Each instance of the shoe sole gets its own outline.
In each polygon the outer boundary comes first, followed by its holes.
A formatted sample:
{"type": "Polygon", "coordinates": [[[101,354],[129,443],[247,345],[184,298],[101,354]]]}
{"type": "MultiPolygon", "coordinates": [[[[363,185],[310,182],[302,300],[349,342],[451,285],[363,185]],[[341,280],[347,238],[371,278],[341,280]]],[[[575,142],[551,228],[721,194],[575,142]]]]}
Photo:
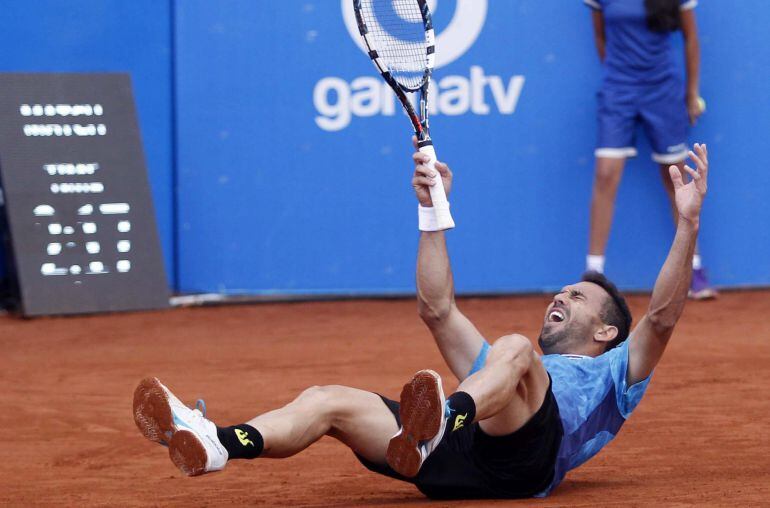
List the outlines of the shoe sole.
{"type": "Polygon", "coordinates": [[[172,462],[179,468],[181,472],[188,476],[197,476],[206,473],[207,451],[196,435],[189,431],[185,430],[178,430],[172,437],[169,443],[169,456],[172,462]]]}
{"type": "Polygon", "coordinates": [[[143,435],[149,440],[166,445],[176,432],[176,427],[173,422],[173,416],[169,402],[160,382],[157,378],[144,378],[135,389],[133,400],[133,412],[135,424],[143,435]]]}
{"type": "Polygon", "coordinates": [[[403,387],[400,398],[400,415],[402,427],[398,434],[391,439],[387,451],[387,462],[395,471],[404,476],[411,478],[417,476],[422,463],[422,459],[419,447],[421,441],[431,440],[437,435],[441,427],[444,410],[441,399],[440,377],[433,371],[426,370],[419,372],[403,387]]]}

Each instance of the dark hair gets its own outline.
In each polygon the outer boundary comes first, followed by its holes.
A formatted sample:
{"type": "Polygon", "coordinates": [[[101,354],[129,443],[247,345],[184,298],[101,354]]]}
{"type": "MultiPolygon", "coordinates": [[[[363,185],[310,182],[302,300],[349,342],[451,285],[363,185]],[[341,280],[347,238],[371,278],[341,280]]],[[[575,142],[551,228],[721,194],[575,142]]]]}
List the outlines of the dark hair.
{"type": "Polygon", "coordinates": [[[647,26],[651,31],[658,32],[669,32],[681,29],[680,4],[679,0],[644,0],[646,15],[647,26]]]}
{"type": "Polygon", "coordinates": [[[618,334],[616,338],[607,344],[606,350],[609,350],[621,344],[629,335],[632,321],[632,315],[624,298],[613,283],[602,274],[598,272],[590,271],[582,275],[582,281],[589,282],[600,286],[606,291],[609,297],[605,303],[601,311],[601,319],[606,324],[614,326],[618,329],[618,334]]]}

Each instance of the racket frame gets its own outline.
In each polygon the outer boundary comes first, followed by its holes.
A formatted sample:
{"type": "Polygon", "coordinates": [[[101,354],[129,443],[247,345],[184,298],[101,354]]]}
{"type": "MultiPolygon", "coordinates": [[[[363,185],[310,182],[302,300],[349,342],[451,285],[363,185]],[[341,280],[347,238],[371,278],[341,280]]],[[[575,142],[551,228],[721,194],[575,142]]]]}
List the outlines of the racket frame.
{"type": "MultiPolygon", "coordinates": [[[[436,160],[435,149],[430,135],[428,102],[430,81],[435,60],[435,37],[431,14],[426,0],[413,0],[419,5],[422,16],[426,42],[426,55],[427,63],[421,86],[414,88],[407,87],[394,78],[384,61],[380,57],[372,41],[368,28],[363,18],[362,9],[362,0],[353,0],[354,11],[359,32],[363,39],[367,49],[368,55],[386,83],[390,86],[401,103],[412,124],[417,141],[419,151],[430,155],[430,160],[426,165],[438,175],[435,165],[436,160]],[[419,116],[407,94],[418,92],[419,116]]],[[[439,230],[452,229],[455,225],[449,210],[449,205],[441,177],[437,175],[437,183],[429,188],[439,230]]]]}

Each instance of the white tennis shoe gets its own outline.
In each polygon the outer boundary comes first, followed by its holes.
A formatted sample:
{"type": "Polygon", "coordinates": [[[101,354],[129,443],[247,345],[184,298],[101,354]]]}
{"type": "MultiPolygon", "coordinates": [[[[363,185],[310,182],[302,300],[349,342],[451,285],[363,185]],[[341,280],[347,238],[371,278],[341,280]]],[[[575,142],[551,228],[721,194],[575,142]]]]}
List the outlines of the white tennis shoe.
{"type": "Polygon", "coordinates": [[[403,388],[400,398],[400,417],[402,425],[399,431],[390,441],[387,451],[387,462],[395,471],[406,477],[416,477],[422,465],[442,440],[448,420],[448,414],[440,376],[432,370],[423,370],[416,373],[412,379],[403,388]]]}
{"type": "Polygon", "coordinates": [[[186,406],[165,386],[156,378],[145,378],[139,384],[134,392],[133,409],[135,423],[144,436],[151,440],[168,446],[170,459],[185,475],[193,476],[223,469],[228,459],[228,453],[217,437],[216,425],[205,417],[205,405],[199,400],[194,410],[186,406]]]}

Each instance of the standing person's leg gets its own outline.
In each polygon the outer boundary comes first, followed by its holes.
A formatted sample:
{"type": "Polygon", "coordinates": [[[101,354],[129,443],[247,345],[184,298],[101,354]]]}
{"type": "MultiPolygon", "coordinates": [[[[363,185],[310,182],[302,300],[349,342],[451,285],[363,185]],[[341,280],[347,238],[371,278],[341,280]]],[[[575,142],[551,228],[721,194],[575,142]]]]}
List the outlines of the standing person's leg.
{"type": "Polygon", "coordinates": [[[385,464],[385,453],[389,440],[398,429],[394,415],[379,396],[373,393],[341,386],[313,387],[304,391],[297,399],[285,406],[257,417],[244,424],[227,427],[219,427],[205,417],[201,410],[188,408],[155,378],[147,378],[140,383],[134,394],[134,409],[135,421],[141,432],[149,439],[168,445],[170,458],[185,474],[196,475],[223,469],[229,458],[288,457],[303,450],[325,435],[333,436],[347,445],[360,456],[374,463],[385,464]]]}
{"type": "Polygon", "coordinates": [[[635,156],[637,152],[634,146],[634,135],[637,111],[637,92],[634,86],[605,86],[598,94],[598,110],[597,114],[598,126],[595,171],[590,209],[590,226],[588,255],[586,259],[586,270],[603,273],[606,248],[614,212],[615,200],[624,169],[626,158],[635,156]]]}
{"type": "Polygon", "coordinates": [[[587,270],[603,273],[606,248],[614,212],[614,206],[618,188],[621,180],[625,162],[625,157],[614,158],[604,157],[597,157],[590,209],[589,249],[586,266],[587,270]]]}
{"type": "MultiPolygon", "coordinates": [[[[684,85],[680,80],[672,79],[644,91],[640,109],[641,119],[653,150],[652,158],[659,166],[661,176],[670,204],[675,225],[678,220],[674,199],[674,192],[668,169],[671,164],[677,165],[686,183],[687,179],[683,167],[688,154],[687,131],[689,119],[684,94],[684,85]]],[[[704,299],[716,297],[716,292],[709,282],[702,265],[699,247],[697,244],[693,260],[693,276],[689,296],[694,299],[704,299]]]]}

